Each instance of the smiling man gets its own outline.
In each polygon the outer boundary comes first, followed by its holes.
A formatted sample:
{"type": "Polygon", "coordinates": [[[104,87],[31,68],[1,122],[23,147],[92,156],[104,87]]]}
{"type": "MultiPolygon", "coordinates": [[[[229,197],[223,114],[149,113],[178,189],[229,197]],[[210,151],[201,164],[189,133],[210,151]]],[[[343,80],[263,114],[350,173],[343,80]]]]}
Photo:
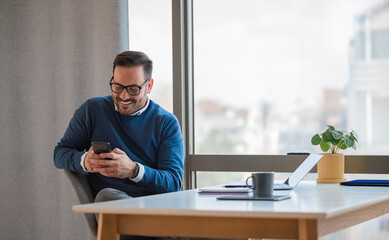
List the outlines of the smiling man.
{"type": "MultiPolygon", "coordinates": [[[[144,66],[127,67],[123,66],[116,66],[114,70],[114,75],[111,80],[110,84],[112,92],[112,96],[116,107],[120,114],[125,115],[130,115],[142,108],[145,107],[148,99],[148,94],[151,90],[153,85],[154,80],[151,78],[150,74],[145,73],[146,70],[144,66]],[[143,80],[146,79],[142,85],[140,86],[137,85],[138,80],[143,80]],[[139,94],[144,86],[146,90],[139,94]],[[126,91],[122,90],[126,89],[126,91]]],[[[146,66],[149,68],[152,66],[146,66]]],[[[151,71],[148,68],[147,71],[151,71]]]]}
{"type": "Polygon", "coordinates": [[[162,108],[148,97],[153,87],[154,81],[152,77],[152,61],[143,52],[127,51],[117,55],[113,63],[113,74],[109,83],[113,95],[89,99],[76,110],[63,137],[54,149],[54,161],[56,167],[87,174],[95,197],[97,201],[103,201],[143,196],[180,190],[182,185],[184,152],[183,139],[177,119],[174,115],[162,108]],[[92,142],[110,142],[113,152],[96,154],[93,149],[92,142]]]}

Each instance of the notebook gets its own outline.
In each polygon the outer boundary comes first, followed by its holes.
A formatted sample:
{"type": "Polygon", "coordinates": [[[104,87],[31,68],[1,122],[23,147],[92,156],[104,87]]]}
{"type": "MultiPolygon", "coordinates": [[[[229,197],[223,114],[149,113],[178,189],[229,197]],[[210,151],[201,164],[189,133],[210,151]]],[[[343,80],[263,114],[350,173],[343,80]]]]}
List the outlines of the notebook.
{"type": "MultiPolygon", "coordinates": [[[[300,165],[289,177],[284,183],[278,184],[274,183],[273,187],[274,190],[289,190],[294,188],[309,172],[317,163],[323,156],[324,155],[320,155],[313,154],[309,155],[308,156],[300,165]]],[[[243,187],[245,185],[225,185],[225,188],[243,187]]]]}
{"type": "Polygon", "coordinates": [[[374,186],[389,187],[389,180],[373,180],[357,179],[359,180],[354,180],[340,183],[341,185],[352,186],[374,186]]]}

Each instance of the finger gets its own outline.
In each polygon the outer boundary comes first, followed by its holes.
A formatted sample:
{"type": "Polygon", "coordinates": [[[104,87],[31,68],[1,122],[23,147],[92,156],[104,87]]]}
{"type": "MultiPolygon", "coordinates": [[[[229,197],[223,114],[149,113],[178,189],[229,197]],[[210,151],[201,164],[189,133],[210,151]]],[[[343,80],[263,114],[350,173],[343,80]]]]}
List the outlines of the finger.
{"type": "Polygon", "coordinates": [[[96,161],[101,160],[103,159],[99,157],[95,158],[97,157],[89,157],[91,163],[93,159],[93,161],[96,161]]]}
{"type": "Polygon", "coordinates": [[[96,172],[98,172],[102,174],[111,174],[116,173],[116,170],[114,168],[106,167],[99,167],[92,169],[96,172]]]}
{"type": "Polygon", "coordinates": [[[102,153],[101,152],[100,157],[104,159],[105,158],[109,158],[111,160],[117,159],[120,157],[116,154],[111,152],[112,153],[102,153]]]}
{"type": "Polygon", "coordinates": [[[90,168],[104,168],[109,167],[109,166],[101,164],[99,164],[91,163],[90,166],[90,168]]]}
{"type": "Polygon", "coordinates": [[[89,158],[93,155],[93,150],[91,146],[87,152],[86,157],[90,157],[89,158]]]}
{"type": "Polygon", "coordinates": [[[111,152],[118,154],[125,154],[125,152],[118,148],[116,148],[111,152]]]}
{"type": "Polygon", "coordinates": [[[120,160],[121,159],[125,160],[127,159],[132,161],[132,160],[125,152],[118,148],[116,148],[110,153],[117,154],[113,156],[115,157],[112,157],[112,159],[116,159],[120,160]]]}
{"type": "Polygon", "coordinates": [[[91,162],[92,163],[98,166],[107,167],[107,166],[111,166],[115,164],[112,160],[105,160],[100,158],[98,159],[92,159],[91,162]]]}
{"type": "Polygon", "coordinates": [[[84,166],[87,171],[92,172],[93,172],[92,168],[91,167],[91,155],[93,155],[93,153],[92,146],[91,146],[85,156],[84,161],[84,166]]]}
{"type": "Polygon", "coordinates": [[[92,145],[89,150],[90,151],[93,153],[94,153],[94,150],[92,145]]]}
{"type": "Polygon", "coordinates": [[[101,155],[94,152],[92,152],[91,156],[93,156],[93,158],[102,158],[99,156],[101,155]]]}
{"type": "Polygon", "coordinates": [[[92,152],[90,149],[87,153],[87,157],[93,159],[100,159],[100,156],[99,155],[94,153],[92,149],[92,152]]]}

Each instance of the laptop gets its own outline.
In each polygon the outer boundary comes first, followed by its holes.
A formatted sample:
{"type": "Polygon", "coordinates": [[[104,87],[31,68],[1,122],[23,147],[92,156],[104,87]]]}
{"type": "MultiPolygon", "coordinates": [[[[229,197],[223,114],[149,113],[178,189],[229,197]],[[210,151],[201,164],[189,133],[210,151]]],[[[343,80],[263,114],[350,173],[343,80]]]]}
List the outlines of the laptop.
{"type": "MultiPolygon", "coordinates": [[[[278,184],[274,183],[273,188],[275,190],[290,190],[294,188],[309,172],[318,162],[323,156],[323,155],[310,154],[300,165],[289,177],[284,183],[278,184]]],[[[233,185],[225,185],[226,188],[242,187],[243,186],[233,185]]]]}

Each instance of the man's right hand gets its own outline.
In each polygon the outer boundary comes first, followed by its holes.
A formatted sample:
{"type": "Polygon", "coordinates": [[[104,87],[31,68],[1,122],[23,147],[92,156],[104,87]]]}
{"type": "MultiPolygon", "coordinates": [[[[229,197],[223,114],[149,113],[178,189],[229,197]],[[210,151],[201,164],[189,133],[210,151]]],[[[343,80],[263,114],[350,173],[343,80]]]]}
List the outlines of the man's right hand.
{"type": "Polygon", "coordinates": [[[107,165],[103,165],[94,163],[93,164],[91,160],[106,160],[103,158],[101,158],[99,154],[95,154],[93,150],[93,146],[92,148],[91,146],[87,153],[84,160],[84,166],[88,172],[95,172],[94,169],[95,168],[102,168],[107,167],[107,165]]]}

